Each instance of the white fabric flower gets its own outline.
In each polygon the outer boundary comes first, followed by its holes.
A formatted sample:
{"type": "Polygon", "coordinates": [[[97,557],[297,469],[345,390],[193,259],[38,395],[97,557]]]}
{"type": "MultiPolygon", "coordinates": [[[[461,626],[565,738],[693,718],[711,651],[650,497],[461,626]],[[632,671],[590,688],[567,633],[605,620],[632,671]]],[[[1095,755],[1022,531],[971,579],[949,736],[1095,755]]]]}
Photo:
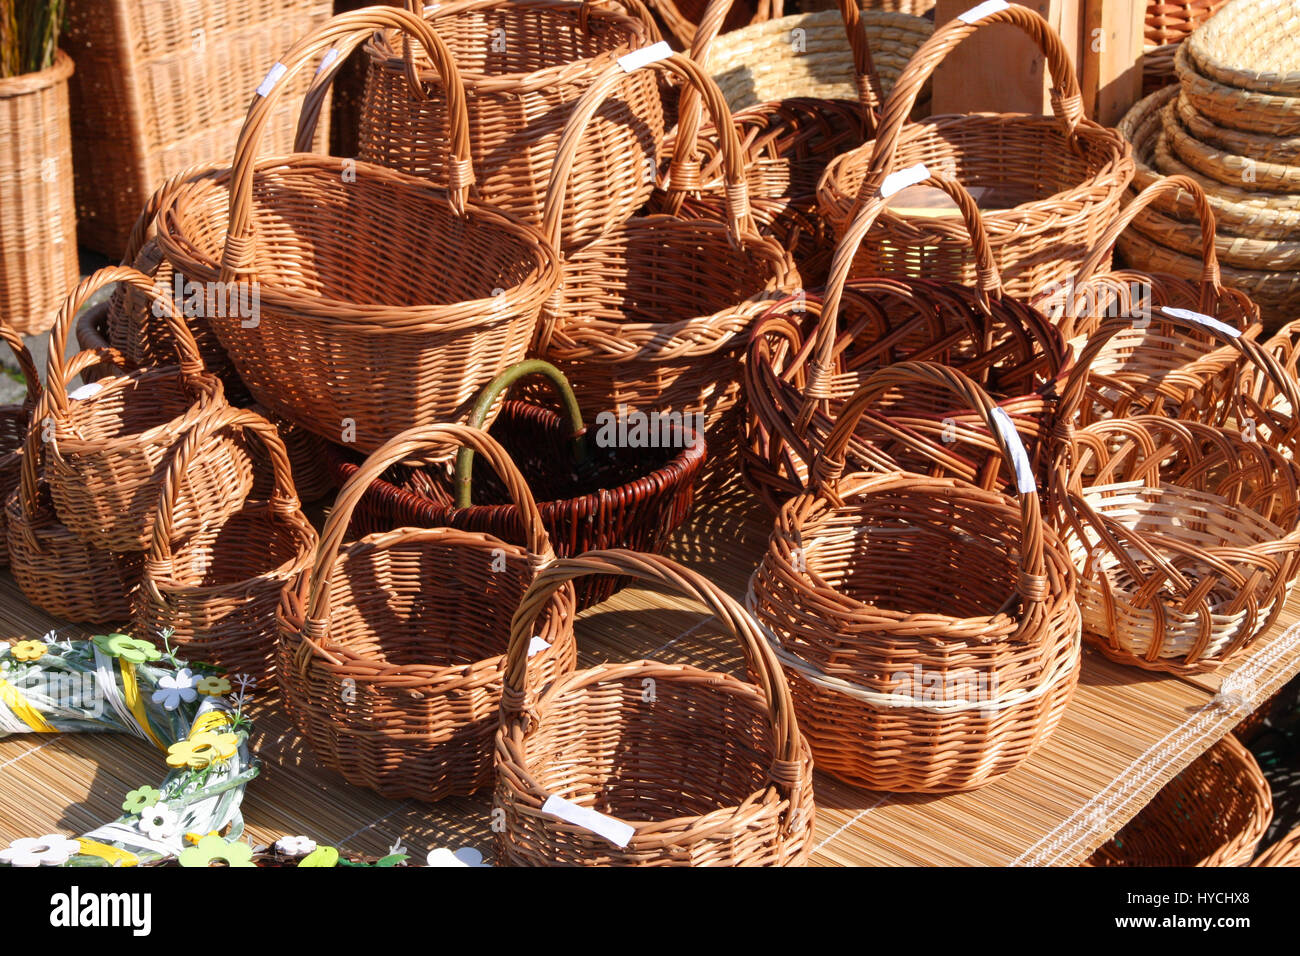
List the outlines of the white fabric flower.
{"type": "Polygon", "coordinates": [[[173,811],[164,803],[159,802],[141,812],[141,818],[137,824],[137,828],[151,840],[157,842],[161,842],[175,836],[179,831],[179,818],[177,813],[173,811]]]}
{"type": "Polygon", "coordinates": [[[177,710],[181,702],[191,702],[198,696],[195,687],[197,679],[188,668],[181,668],[171,675],[165,675],[159,679],[159,686],[152,695],[153,702],[162,704],[167,711],[177,710]]]}
{"type": "Polygon", "coordinates": [[[459,848],[454,852],[446,848],[437,848],[430,851],[427,856],[426,861],[427,866],[434,867],[490,867],[490,864],[483,862],[482,854],[476,849],[471,847],[459,848]]]}
{"type": "Polygon", "coordinates": [[[73,856],[81,852],[80,843],[57,834],[52,834],[34,838],[21,838],[12,842],[8,848],[0,852],[0,862],[16,867],[56,866],[65,864],[73,856]]]}
{"type": "Polygon", "coordinates": [[[277,851],[286,856],[299,857],[305,856],[314,851],[317,847],[316,841],[306,836],[300,835],[296,836],[285,836],[276,841],[275,847],[277,851]]]}

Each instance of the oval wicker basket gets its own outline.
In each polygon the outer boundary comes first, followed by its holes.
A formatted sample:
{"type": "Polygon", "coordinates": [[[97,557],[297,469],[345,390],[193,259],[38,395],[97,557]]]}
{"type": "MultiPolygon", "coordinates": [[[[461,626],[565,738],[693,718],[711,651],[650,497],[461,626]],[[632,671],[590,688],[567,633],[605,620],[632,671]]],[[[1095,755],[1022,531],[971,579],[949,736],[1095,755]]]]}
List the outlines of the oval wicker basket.
{"type": "Polygon", "coordinates": [[[1300,10],[1293,0],[1234,0],[1225,5],[1186,41],[1187,53],[1200,73],[1238,89],[1300,97],[1300,10]]]}
{"type": "MultiPolygon", "coordinates": [[[[24,382],[26,392],[24,402],[0,406],[0,503],[7,501],[19,486],[23,451],[32,415],[43,393],[38,372],[31,354],[24,342],[22,335],[0,318],[0,338],[14,355],[24,382]]],[[[0,541],[0,568],[8,564],[7,544],[0,541]]],[[[0,538],[4,538],[4,513],[0,508],[0,538]]]]}
{"type": "Polygon", "coordinates": [[[558,561],[541,573],[514,615],[496,750],[495,810],[504,814],[497,840],[499,862],[526,866],[784,866],[804,864],[811,851],[815,812],[811,752],[798,727],[787,684],[755,621],[732,599],[698,573],[661,557],[608,549],[558,561]],[[528,652],[537,617],[559,588],[584,575],[626,575],[702,604],[723,635],[742,644],[753,683],[687,664],[664,664],[647,660],[605,664],[561,676],[542,691],[528,673],[528,652]],[[575,822],[576,812],[603,817],[607,836],[575,822]]]}
{"type": "MultiPolygon", "coordinates": [[[[480,395],[476,413],[492,405],[512,383],[535,373],[547,376],[562,397],[565,415],[526,401],[506,401],[490,434],[501,443],[534,494],[544,526],[560,558],[600,549],[621,548],[649,553],[661,553],[671,535],[691,514],[694,486],[708,456],[703,437],[687,437],[679,423],[675,434],[656,434],[653,447],[628,449],[600,444],[599,433],[586,427],[578,403],[560,372],[543,362],[531,361],[506,372],[480,395]]],[[[400,466],[377,478],[356,504],[349,531],[357,537],[404,527],[450,527],[485,533],[516,544],[525,541],[520,511],[510,500],[505,486],[494,473],[480,474],[470,499],[468,464],[463,485],[443,468],[414,469],[400,466]]],[[[591,576],[575,582],[578,611],[597,604],[631,582],[627,579],[591,576]]],[[[330,465],[338,484],[344,484],[358,469],[358,464],[331,448],[330,465]]],[[[469,456],[462,450],[456,469],[469,456]]]]}
{"type": "Polygon", "coordinates": [[[1238,155],[1202,143],[1189,134],[1178,117],[1176,101],[1166,104],[1161,114],[1165,145],[1175,157],[1193,169],[1221,183],[1248,191],[1281,194],[1293,194],[1300,191],[1300,166],[1268,161],[1258,157],[1238,155]]]}
{"type": "Polygon", "coordinates": [[[1201,73],[1189,53],[1187,44],[1182,44],[1174,56],[1174,67],[1184,96],[1197,111],[1217,124],[1242,131],[1287,136],[1300,134],[1300,96],[1275,94],[1242,89],[1224,84],[1201,73]]]}
{"type": "MultiPolygon", "coordinates": [[[[1068,51],[1046,20],[1027,8],[1013,4],[967,23],[958,18],[938,28],[911,60],[883,108],[876,139],[830,162],[818,189],[819,208],[839,238],[844,235],[863,206],[892,170],[922,163],[944,177],[957,179],[969,189],[982,189],[983,220],[1003,283],[1010,296],[1029,300],[1051,284],[1066,281],[1115,215],[1134,168],[1128,147],[1116,133],[1085,118],[1078,84],[1068,51]],[[988,113],[930,117],[915,123],[906,122],[923,85],[945,56],[974,31],[1001,24],[1014,26],[1028,34],[1044,52],[1054,84],[1054,116],[988,113]]],[[[869,241],[863,245],[853,272],[857,276],[908,276],[973,284],[977,277],[963,227],[952,218],[926,211],[890,210],[882,214],[869,241]]]]}
{"type": "MultiPolygon", "coordinates": [[[[542,223],[548,181],[568,115],[587,88],[620,57],[644,46],[653,36],[646,24],[616,8],[561,0],[467,0],[431,8],[423,15],[449,48],[465,90],[470,129],[470,157],[476,174],[478,198],[536,226],[542,223]]],[[[648,198],[654,181],[648,174],[665,131],[661,95],[653,73],[625,73],[592,123],[592,135],[582,140],[565,200],[558,248],[569,249],[594,239],[607,225],[629,219],[648,198]]],[[[358,159],[446,184],[452,159],[448,145],[448,104],[442,79],[418,45],[390,32],[382,33],[366,46],[369,64],[358,135],[358,159]],[[411,77],[417,76],[425,95],[412,94],[411,77]]],[[[417,13],[424,4],[411,0],[417,13]]]]}
{"type": "Polygon", "coordinates": [[[242,283],[260,294],[257,316],[213,314],[208,319],[259,405],[328,439],[348,440],[367,452],[410,426],[462,419],[480,388],[523,357],[543,302],[560,281],[556,253],[536,230],[466,196],[472,181],[469,125],[463,88],[447,47],[423,20],[398,8],[374,7],[338,16],[290,50],[252,103],[228,182],[205,180],[183,186],[158,216],[160,243],[173,268],[196,282],[242,283]],[[301,137],[307,140],[322,94],[350,52],[380,29],[406,29],[437,61],[451,95],[453,177],[450,190],[369,163],[296,153],[290,158],[258,160],[255,154],[267,119],[290,84],[284,79],[337,50],[308,95],[301,137]]]}
{"type": "Polygon", "coordinates": [[[1057,726],[1079,676],[1080,647],[1074,571],[1064,546],[1042,519],[1029,462],[1009,420],[975,382],[955,370],[932,363],[905,362],[877,371],[842,409],[805,492],[783,506],[749,590],[750,609],[765,627],[790,681],[797,714],[813,749],[817,767],[853,785],[875,790],[941,792],[982,787],[1018,766],[1057,726]],[[872,404],[891,391],[910,391],[920,383],[957,392],[956,403],[974,409],[1017,473],[1017,498],[948,477],[929,477],[900,471],[842,474],[849,440],[872,404]]]}
{"type": "MultiPolygon", "coordinates": [[[[501,446],[477,429],[448,423],[403,432],[372,455],[343,487],[325,524],[313,568],[285,592],[281,613],[277,677],[287,709],[321,764],[389,798],[431,800],[474,792],[492,780],[492,739],[497,726],[512,613],[540,570],[555,558],[531,493],[501,446]],[[352,512],[373,481],[395,463],[428,457],[448,444],[472,446],[504,480],[525,521],[527,545],[512,545],[491,535],[450,528],[401,528],[342,545],[352,512]]],[[[533,634],[542,640],[532,671],[539,687],[573,670],[577,655],[572,626],[574,603],[572,587],[557,593],[533,634]]]]}
{"type": "Polygon", "coordinates": [[[306,571],[316,551],[317,533],[300,509],[287,452],[274,425],[252,412],[231,410],[206,420],[186,434],[173,458],[159,498],[152,531],[152,539],[132,613],[133,634],[149,638],[169,632],[169,641],[186,649],[186,656],[216,664],[231,672],[248,674],[265,687],[273,675],[278,609],[282,590],[306,571]],[[181,539],[174,531],[177,490],[209,436],[225,430],[263,447],[274,475],[274,489],[268,500],[247,500],[238,512],[181,539]]]}
{"type": "Polygon", "coordinates": [[[1249,864],[1273,816],[1270,788],[1253,756],[1231,735],[1224,737],[1162,788],[1146,806],[1086,862],[1086,866],[1209,867],[1243,866],[1249,864]]]}
{"type": "Polygon", "coordinates": [[[1218,125],[1197,113],[1184,97],[1180,95],[1173,100],[1178,120],[1191,137],[1208,147],[1218,148],[1227,152],[1253,158],[1257,162],[1274,162],[1290,166],[1300,165],[1300,137],[1282,137],[1271,135],[1238,131],[1218,125]]]}
{"type": "MultiPolygon", "coordinates": [[[[957,182],[931,177],[920,181],[956,201],[979,267],[978,288],[922,279],[846,279],[859,245],[888,198],[877,195],[837,246],[829,284],[824,293],[790,297],[772,306],[753,331],[744,372],[749,416],[744,462],[744,476],[772,510],[804,488],[810,468],[847,399],[879,368],[907,359],[942,362],[977,378],[1014,419],[1042,478],[1054,458],[1055,392],[1065,373],[1068,353],[1058,331],[1042,313],[1004,293],[975,201],[957,182]]],[[[903,400],[873,414],[876,442],[854,438],[847,453],[854,469],[950,474],[988,487],[1009,480],[998,446],[985,434],[977,409],[954,408],[952,392],[917,387],[903,400]],[[881,438],[880,419],[890,419],[896,440],[881,438]]]]}

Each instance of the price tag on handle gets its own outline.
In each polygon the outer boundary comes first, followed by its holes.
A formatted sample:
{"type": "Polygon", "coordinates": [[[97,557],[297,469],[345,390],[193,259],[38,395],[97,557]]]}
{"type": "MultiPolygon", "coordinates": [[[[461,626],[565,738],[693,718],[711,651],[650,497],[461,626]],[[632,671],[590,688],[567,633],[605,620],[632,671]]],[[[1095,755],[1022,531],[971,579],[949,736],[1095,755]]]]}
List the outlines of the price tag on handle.
{"type": "Polygon", "coordinates": [[[1020,435],[1016,430],[1014,422],[1003,408],[995,408],[993,412],[993,422],[1011,453],[1018,491],[1023,494],[1038,492],[1030,460],[1020,435]]]}
{"type": "Polygon", "coordinates": [[[635,832],[632,826],[614,818],[555,795],[550,795],[541,808],[543,812],[599,835],[620,848],[627,846],[635,832]]]}

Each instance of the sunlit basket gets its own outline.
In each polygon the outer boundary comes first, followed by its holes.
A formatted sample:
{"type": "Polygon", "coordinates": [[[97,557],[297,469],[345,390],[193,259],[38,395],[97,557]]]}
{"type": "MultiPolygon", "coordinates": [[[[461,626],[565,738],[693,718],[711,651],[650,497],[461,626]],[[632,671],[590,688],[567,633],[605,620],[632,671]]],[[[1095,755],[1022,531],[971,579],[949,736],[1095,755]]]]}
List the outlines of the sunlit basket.
{"type": "Polygon", "coordinates": [[[1146,10],[1142,66],[1143,72],[1143,96],[1174,81],[1173,59],[1179,45],[1226,0],[1148,0],[1146,10]]]}
{"type": "Polygon", "coordinates": [[[1300,828],[1296,828],[1258,856],[1250,865],[1257,867],[1300,867],[1300,828]]]}

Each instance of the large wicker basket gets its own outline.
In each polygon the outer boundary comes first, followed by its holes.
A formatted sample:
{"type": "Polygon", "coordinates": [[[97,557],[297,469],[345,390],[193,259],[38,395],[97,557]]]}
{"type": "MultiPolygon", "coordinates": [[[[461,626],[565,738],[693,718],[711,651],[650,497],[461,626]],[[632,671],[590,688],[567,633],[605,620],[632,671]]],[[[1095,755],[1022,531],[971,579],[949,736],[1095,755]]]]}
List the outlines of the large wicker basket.
{"type": "Polygon", "coordinates": [[[523,599],[513,621],[496,750],[495,810],[503,815],[497,841],[499,862],[530,866],[786,866],[804,864],[811,851],[814,816],[811,752],[799,729],[786,682],[756,623],[735,601],[701,575],[661,557],[607,549],[559,561],[542,572],[523,599]],[[664,664],[647,660],[605,664],[561,676],[543,690],[531,677],[528,656],[539,615],[570,580],[590,575],[631,576],[702,604],[722,634],[741,643],[754,683],[686,664],[664,664]]]}
{"type": "Polygon", "coordinates": [[[750,586],[749,607],[766,628],[791,684],[795,707],[820,769],[856,786],[879,790],[935,792],[972,789],[987,784],[1018,766],[1058,725],[1079,676],[1080,622],[1070,555],[1042,518],[1031,465],[1009,418],[975,382],[953,369],[930,363],[905,362],[878,371],[842,409],[805,492],[784,505],[750,586]],[[949,477],[928,477],[903,471],[843,474],[848,443],[868,409],[888,392],[907,392],[920,384],[954,389],[957,403],[975,410],[1017,474],[1017,498],[949,477]]]}

